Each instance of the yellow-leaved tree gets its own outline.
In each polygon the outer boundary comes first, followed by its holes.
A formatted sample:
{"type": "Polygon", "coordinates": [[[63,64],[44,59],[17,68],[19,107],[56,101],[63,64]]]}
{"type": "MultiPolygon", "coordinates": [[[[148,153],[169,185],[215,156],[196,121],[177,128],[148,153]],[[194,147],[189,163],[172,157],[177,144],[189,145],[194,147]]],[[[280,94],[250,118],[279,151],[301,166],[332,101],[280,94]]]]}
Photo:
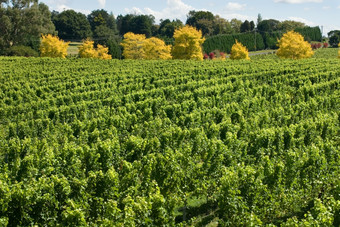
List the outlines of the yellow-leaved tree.
{"type": "Polygon", "coordinates": [[[145,39],[143,44],[144,54],[144,59],[152,60],[157,59],[162,59],[167,60],[172,58],[171,53],[171,47],[170,45],[166,45],[164,41],[158,38],[153,37],[151,38],[145,39]]]}
{"type": "Polygon", "coordinates": [[[124,38],[121,44],[123,47],[123,51],[122,55],[123,55],[125,59],[143,59],[145,58],[144,43],[144,42],[146,39],[145,35],[137,34],[131,33],[133,32],[129,32],[124,35],[124,38]]]}
{"type": "Polygon", "coordinates": [[[300,34],[296,32],[292,31],[288,31],[290,32],[285,33],[279,41],[278,44],[279,48],[277,52],[277,56],[284,59],[299,59],[308,58],[312,57],[314,53],[312,50],[311,46],[308,42],[304,40],[304,37],[300,34]]]}
{"type": "Polygon", "coordinates": [[[80,47],[79,45],[79,56],[82,58],[89,58],[108,59],[112,59],[111,55],[108,54],[108,48],[105,47],[99,44],[98,43],[97,48],[94,48],[94,41],[87,39],[87,41],[86,39],[80,47]]]}
{"type": "Polygon", "coordinates": [[[66,58],[67,54],[67,50],[68,48],[69,42],[65,42],[57,37],[50,34],[46,34],[48,35],[42,35],[42,39],[40,47],[40,52],[42,57],[57,57],[66,58]]]}
{"type": "Polygon", "coordinates": [[[190,59],[203,60],[203,58],[202,45],[205,39],[202,36],[202,32],[193,27],[187,25],[183,27],[176,30],[175,30],[174,34],[174,38],[175,40],[174,45],[172,49],[172,55],[174,59],[190,59]]]}
{"type": "Polygon", "coordinates": [[[232,46],[231,50],[230,59],[237,60],[245,59],[246,60],[250,60],[249,55],[248,49],[236,40],[236,43],[232,46]]]}

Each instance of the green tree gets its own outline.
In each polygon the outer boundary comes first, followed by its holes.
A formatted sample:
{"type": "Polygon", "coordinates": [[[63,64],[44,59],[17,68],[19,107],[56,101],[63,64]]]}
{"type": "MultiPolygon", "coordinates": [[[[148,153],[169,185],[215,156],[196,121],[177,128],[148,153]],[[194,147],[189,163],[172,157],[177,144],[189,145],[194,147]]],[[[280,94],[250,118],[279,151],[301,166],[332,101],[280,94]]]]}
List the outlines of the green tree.
{"type": "Polygon", "coordinates": [[[117,27],[119,31],[120,36],[122,36],[128,32],[130,32],[132,28],[131,27],[131,22],[133,17],[134,19],[135,15],[131,14],[128,14],[124,16],[122,15],[118,15],[117,18],[117,27]]]}
{"type": "Polygon", "coordinates": [[[211,12],[207,11],[190,11],[187,19],[186,24],[196,28],[196,29],[201,30],[203,35],[208,35],[208,36],[213,34],[213,27],[215,18],[213,14],[211,12]]]}
{"type": "Polygon", "coordinates": [[[251,21],[250,24],[250,31],[253,31],[255,29],[255,25],[254,21],[251,21]]]}
{"type": "Polygon", "coordinates": [[[304,23],[291,20],[286,20],[282,22],[278,25],[278,28],[279,30],[288,31],[294,30],[298,28],[302,28],[306,26],[304,23]]]}
{"type": "Polygon", "coordinates": [[[249,21],[247,20],[245,20],[243,24],[242,22],[240,29],[241,33],[242,33],[246,32],[251,31],[251,26],[249,21]]]}
{"type": "Polygon", "coordinates": [[[259,31],[264,32],[270,32],[277,31],[279,29],[280,21],[272,19],[267,19],[269,20],[264,20],[259,23],[258,23],[257,27],[259,31]]]}
{"type": "Polygon", "coordinates": [[[214,21],[214,35],[223,34],[229,34],[233,33],[233,29],[230,22],[229,21],[225,19],[220,17],[221,16],[216,15],[214,21]]]}
{"type": "Polygon", "coordinates": [[[151,37],[153,33],[154,27],[154,20],[155,20],[154,16],[150,15],[138,15],[128,14],[124,16],[120,15],[117,18],[117,23],[119,32],[121,36],[129,32],[131,32],[135,34],[143,34],[147,37],[151,37]]]}
{"type": "Polygon", "coordinates": [[[171,38],[173,37],[174,33],[175,30],[181,27],[183,27],[183,22],[178,19],[170,21],[171,20],[167,19],[165,20],[161,20],[160,26],[158,30],[158,34],[162,37],[166,37],[171,38]]]}
{"type": "Polygon", "coordinates": [[[105,36],[104,37],[108,36],[109,37],[118,33],[117,28],[116,21],[114,16],[112,13],[110,14],[106,11],[102,9],[100,10],[95,10],[91,12],[92,13],[87,16],[87,18],[89,22],[93,33],[93,38],[105,36]]]}
{"type": "Polygon", "coordinates": [[[263,20],[261,14],[258,14],[257,21],[257,25],[259,25],[262,21],[263,20]]]}
{"type": "Polygon", "coordinates": [[[333,47],[338,47],[338,46],[340,39],[340,30],[333,30],[328,33],[329,40],[329,44],[333,47]]]}
{"type": "Polygon", "coordinates": [[[92,36],[91,27],[85,15],[81,13],[77,12],[73,10],[67,10],[60,13],[53,17],[53,22],[55,25],[56,29],[58,32],[58,36],[63,39],[66,40],[74,39],[77,40],[85,39],[92,36]]]}
{"type": "Polygon", "coordinates": [[[11,1],[11,3],[8,1],[3,1],[1,5],[6,7],[0,8],[0,52],[4,52],[5,49],[13,46],[20,45],[29,46],[38,51],[40,44],[40,35],[42,34],[55,33],[55,28],[51,20],[51,14],[48,8],[45,4],[34,1],[11,1]]]}
{"type": "Polygon", "coordinates": [[[150,15],[139,15],[132,18],[131,23],[131,32],[135,33],[136,34],[143,34],[148,38],[152,36],[152,33],[154,21],[155,20],[154,16],[150,15]]]}
{"type": "Polygon", "coordinates": [[[242,21],[235,18],[230,21],[232,29],[233,29],[233,33],[240,33],[241,29],[242,21]]]}

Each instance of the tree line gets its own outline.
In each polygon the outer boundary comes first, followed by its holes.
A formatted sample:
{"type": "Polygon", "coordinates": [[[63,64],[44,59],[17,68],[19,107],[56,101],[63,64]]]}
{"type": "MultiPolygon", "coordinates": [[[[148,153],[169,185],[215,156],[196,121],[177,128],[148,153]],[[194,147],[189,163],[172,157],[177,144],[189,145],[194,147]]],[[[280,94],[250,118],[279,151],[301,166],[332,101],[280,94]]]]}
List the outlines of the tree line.
{"type": "MultiPolygon", "coordinates": [[[[174,20],[166,19],[162,19],[158,25],[153,15],[141,15],[133,14],[119,15],[116,17],[111,13],[103,9],[94,10],[88,15],[72,10],[66,10],[62,12],[50,11],[47,5],[36,0],[0,0],[0,28],[2,32],[0,35],[0,54],[5,55],[11,55],[11,50],[17,48],[21,50],[25,47],[29,47],[34,51],[39,51],[40,39],[41,34],[54,34],[67,41],[79,41],[90,38],[97,44],[106,45],[109,49],[109,53],[115,58],[120,58],[122,52],[120,44],[124,35],[129,32],[137,34],[144,34],[146,38],[155,37],[162,39],[167,44],[174,44],[173,36],[175,29],[188,25],[202,31],[203,36],[207,38],[219,35],[234,35],[242,33],[258,32],[264,34],[268,34],[306,28],[305,24],[300,22],[287,20],[282,22],[274,19],[263,20],[259,13],[256,23],[248,20],[243,21],[236,19],[227,20],[208,11],[190,11],[187,16],[187,19],[185,23],[178,19],[174,20]]],[[[336,39],[334,45],[335,47],[340,39],[336,39]]]]}

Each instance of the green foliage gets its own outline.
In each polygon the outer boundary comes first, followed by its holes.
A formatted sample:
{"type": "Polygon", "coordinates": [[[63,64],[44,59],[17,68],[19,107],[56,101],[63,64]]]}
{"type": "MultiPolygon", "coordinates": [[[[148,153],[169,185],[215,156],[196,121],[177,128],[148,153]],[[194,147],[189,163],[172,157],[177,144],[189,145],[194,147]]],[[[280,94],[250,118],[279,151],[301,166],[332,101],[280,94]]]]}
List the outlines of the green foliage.
{"type": "Polygon", "coordinates": [[[70,39],[80,40],[85,39],[92,36],[92,33],[90,24],[85,15],[79,12],[75,12],[74,10],[66,10],[60,13],[59,13],[52,17],[52,19],[57,31],[58,31],[58,35],[61,39],[66,40],[72,40],[70,39]]]}
{"type": "Polygon", "coordinates": [[[272,49],[278,49],[278,40],[280,40],[283,34],[283,32],[281,31],[276,31],[278,32],[262,33],[263,41],[264,39],[265,48],[272,49]]]}
{"type": "Polygon", "coordinates": [[[213,27],[215,17],[214,16],[211,12],[207,11],[194,11],[194,10],[189,12],[187,17],[186,24],[195,28],[198,30],[202,31],[203,36],[210,35],[212,35],[214,31],[213,32],[214,25],[213,27]]]}
{"type": "Polygon", "coordinates": [[[339,43],[340,39],[340,31],[338,30],[332,30],[334,31],[330,31],[328,34],[329,40],[329,44],[333,47],[337,47],[339,43]]]}
{"type": "Polygon", "coordinates": [[[124,36],[126,33],[131,32],[137,34],[143,34],[148,38],[152,36],[153,34],[153,27],[155,18],[151,15],[140,15],[128,14],[124,16],[120,15],[117,18],[117,26],[121,36],[124,36]]]}
{"type": "Polygon", "coordinates": [[[322,40],[322,36],[320,28],[318,26],[316,27],[310,27],[296,28],[294,31],[299,33],[303,36],[305,40],[310,41],[316,41],[321,42],[322,40]]]}
{"type": "Polygon", "coordinates": [[[104,44],[106,46],[109,48],[108,54],[110,54],[111,55],[113,59],[121,59],[122,55],[122,50],[120,45],[120,41],[116,39],[112,38],[107,40],[106,40],[104,44]]]}
{"type": "MultiPolygon", "coordinates": [[[[237,39],[239,41],[248,48],[249,51],[255,51],[255,33],[248,33],[244,34],[238,34],[220,35],[214,36],[207,38],[203,45],[204,52],[209,53],[215,50],[220,50],[224,52],[230,53],[231,48],[237,39]]],[[[260,28],[256,36],[256,50],[271,49],[277,49],[278,40],[282,37],[283,33],[282,31],[261,32],[260,28]]],[[[319,27],[304,27],[302,28],[298,28],[295,30],[302,34],[306,40],[313,41],[321,41],[321,33],[319,27]]]]}
{"type": "MultiPolygon", "coordinates": [[[[209,53],[215,50],[219,50],[228,53],[232,52],[231,51],[232,46],[235,42],[237,40],[243,44],[245,46],[246,46],[249,51],[254,51],[255,49],[255,33],[247,33],[243,34],[223,35],[221,35],[213,36],[206,39],[204,43],[203,44],[203,49],[205,53],[209,53]]],[[[258,33],[256,33],[256,50],[261,50],[265,48],[264,42],[262,36],[258,33]]]]}
{"type": "Polygon", "coordinates": [[[261,32],[271,32],[278,31],[279,29],[280,21],[272,19],[267,19],[269,20],[263,20],[257,24],[257,29],[261,32]]]}
{"type": "Polygon", "coordinates": [[[13,46],[8,49],[5,51],[5,55],[10,56],[15,56],[32,57],[38,57],[39,55],[39,53],[30,47],[26,46],[18,45],[20,46],[13,46]]]}
{"type": "Polygon", "coordinates": [[[183,27],[183,23],[179,20],[178,19],[176,20],[171,21],[168,19],[164,20],[162,20],[159,27],[158,31],[158,35],[161,37],[167,37],[168,39],[172,38],[176,29],[183,27]]]}
{"type": "Polygon", "coordinates": [[[40,38],[41,34],[51,34],[55,33],[55,28],[51,20],[51,14],[47,6],[43,3],[37,3],[37,1],[13,1],[11,6],[11,4],[7,2],[6,7],[2,8],[0,6],[0,54],[4,50],[9,48],[13,46],[28,46],[32,48],[36,51],[40,50],[39,49],[40,43],[40,38]]]}
{"type": "Polygon", "coordinates": [[[180,226],[200,224],[195,222],[201,213],[202,225],[210,217],[219,226],[340,226],[339,138],[340,116],[339,90],[340,61],[334,57],[337,49],[328,48],[320,51],[330,52],[334,59],[314,58],[297,61],[270,59],[247,61],[130,61],[87,59],[61,59],[0,57],[0,226],[180,226]]]}

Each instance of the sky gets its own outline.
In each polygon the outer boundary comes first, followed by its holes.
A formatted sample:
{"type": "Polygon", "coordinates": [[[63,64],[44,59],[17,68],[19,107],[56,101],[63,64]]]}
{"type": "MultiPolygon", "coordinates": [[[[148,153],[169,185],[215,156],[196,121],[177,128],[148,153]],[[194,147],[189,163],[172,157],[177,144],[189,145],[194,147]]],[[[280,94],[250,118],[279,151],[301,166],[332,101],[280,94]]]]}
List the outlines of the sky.
{"type": "Polygon", "coordinates": [[[60,12],[64,10],[71,9],[88,15],[92,10],[101,9],[111,12],[116,16],[130,13],[139,14],[152,14],[155,18],[157,24],[162,19],[180,19],[185,23],[189,10],[200,10],[209,11],[216,15],[229,20],[235,18],[242,20],[252,20],[256,23],[258,14],[261,14],[262,19],[275,19],[280,21],[287,20],[293,20],[303,22],[307,25],[312,26],[320,26],[325,36],[331,30],[340,30],[340,0],[229,0],[164,0],[40,0],[44,3],[49,6],[50,10],[55,10],[60,12]]]}

